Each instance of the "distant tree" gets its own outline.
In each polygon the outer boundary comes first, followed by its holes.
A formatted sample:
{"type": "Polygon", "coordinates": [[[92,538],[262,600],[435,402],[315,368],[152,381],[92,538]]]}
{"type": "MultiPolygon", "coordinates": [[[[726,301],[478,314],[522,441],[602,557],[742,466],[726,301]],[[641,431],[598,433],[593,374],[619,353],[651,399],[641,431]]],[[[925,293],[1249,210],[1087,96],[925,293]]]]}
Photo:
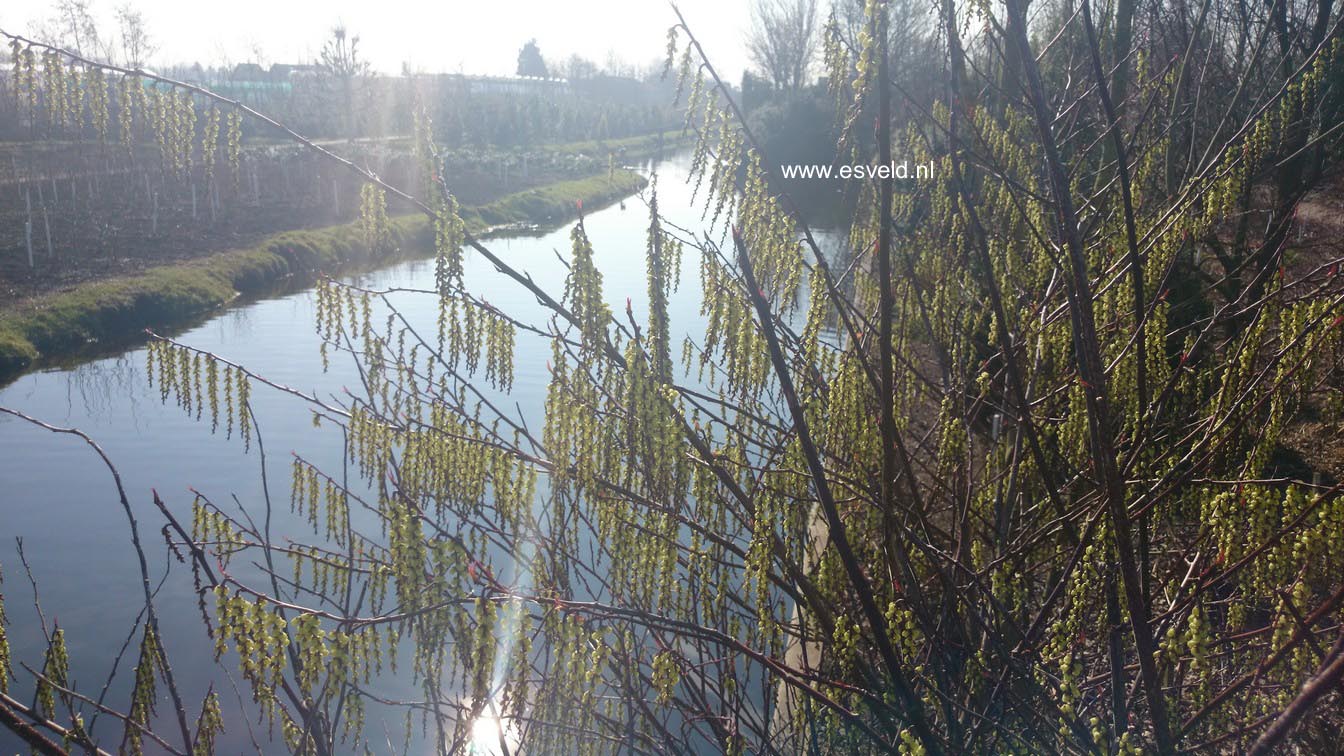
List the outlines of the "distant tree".
{"type": "Polygon", "coordinates": [[[605,73],[611,76],[635,78],[638,73],[638,67],[619,56],[615,50],[609,50],[607,54],[605,66],[604,67],[605,73]]]}
{"type": "Polygon", "coordinates": [[[535,39],[530,39],[521,49],[518,56],[517,74],[521,76],[545,77],[549,76],[548,70],[535,39]]]}
{"type": "Polygon", "coordinates": [[[332,31],[332,36],[325,45],[320,56],[323,67],[337,77],[349,79],[369,74],[369,64],[359,57],[358,49],[359,35],[350,36],[344,26],[337,25],[332,31]]]}
{"type": "Polygon", "coordinates": [[[91,10],[91,0],[61,0],[56,5],[56,16],[49,22],[56,36],[66,48],[86,57],[107,57],[91,10]]]}
{"type": "Polygon", "coordinates": [[[741,87],[741,104],[744,111],[749,113],[766,102],[769,96],[770,84],[749,70],[743,72],[741,87]]]}
{"type": "MultiPolygon", "coordinates": [[[[826,164],[835,159],[836,134],[832,115],[834,107],[824,94],[810,89],[768,99],[758,99],[754,107],[748,111],[748,123],[764,154],[777,163],[807,163],[826,164]]],[[[757,98],[764,94],[759,88],[764,84],[758,79],[744,77],[743,102],[747,101],[748,93],[745,87],[750,83],[757,89],[757,98]]]]}
{"type": "MultiPolygon", "coordinates": [[[[199,707],[175,683],[155,596],[130,497],[114,475],[139,561],[144,601],[129,713],[97,705],[125,723],[125,750],[202,754],[235,750],[248,717],[279,722],[266,749],[317,755],[372,749],[401,709],[413,720],[403,734],[445,752],[618,752],[1267,754],[1337,752],[1343,672],[1344,499],[1329,444],[1344,421],[1344,285],[1336,249],[1301,244],[1298,203],[1340,164],[1338,12],[1333,3],[1242,3],[1240,29],[1188,27],[1186,9],[1131,3],[1136,42],[1103,46],[1112,11],[1028,15],[1030,0],[977,5],[941,2],[932,109],[912,109],[909,128],[897,128],[888,4],[868,0],[856,51],[833,16],[823,35],[830,104],[815,87],[776,95],[746,123],[683,18],[667,51],[712,128],[698,129],[689,172],[706,225],[684,232],[665,222],[651,187],[645,250],[617,251],[644,260],[646,322],[602,268],[582,219],[572,227],[565,275],[535,278],[470,233],[447,186],[425,181],[419,195],[434,230],[434,286],[417,292],[321,278],[314,293],[318,339],[358,377],[342,395],[305,394],[185,341],[151,337],[144,354],[164,399],[262,453],[250,392],[279,389],[302,417],[311,412],[345,453],[325,469],[293,454],[290,505],[314,525],[312,537],[257,526],[252,513],[272,511],[271,487],[221,507],[200,492],[138,515],[191,570],[197,593],[171,608],[186,615],[194,597],[221,662],[238,669],[254,703],[226,713],[211,685],[199,707]],[[838,112],[838,129],[872,132],[852,160],[875,169],[909,157],[925,176],[870,175],[833,255],[822,248],[760,157],[834,142],[769,125],[823,126],[838,112]],[[513,417],[514,357],[550,347],[542,418],[513,417]],[[671,301],[687,254],[700,273],[699,316],[671,301]],[[489,281],[465,272],[467,254],[504,275],[489,281]],[[526,309],[496,307],[496,284],[512,289],[526,309]],[[410,323],[438,311],[438,340],[410,323]],[[1191,266],[1188,294],[1173,289],[1177,266],[1191,266]],[[394,686],[419,690],[404,701],[375,692],[394,686]],[[1113,100],[1111,82],[1128,77],[1130,97],[1113,100]],[[990,22],[963,41],[969,13],[990,22]]],[[[0,681],[36,688],[33,705],[0,695],[0,723],[45,754],[102,748],[80,713],[67,641],[38,614],[22,632],[48,641],[42,673],[0,649],[0,681]]],[[[448,111],[491,140],[538,134],[551,114],[513,97],[448,111]]],[[[361,223],[372,245],[386,231],[386,193],[403,191],[321,147],[307,146],[363,179],[361,223]]],[[[54,75],[26,78],[30,96],[65,107],[64,52],[37,43],[54,75]]],[[[441,172],[424,120],[413,153],[421,177],[441,172]]],[[[134,123],[162,117],[164,101],[128,97],[134,123]]],[[[580,116],[619,130],[620,109],[584,105],[580,116]]],[[[160,149],[185,162],[194,143],[160,135],[160,149]]],[[[183,102],[174,82],[152,75],[130,77],[183,102]]]]}
{"type": "Polygon", "coordinates": [[[323,47],[320,57],[322,66],[332,84],[336,94],[341,98],[343,107],[341,117],[344,122],[346,136],[354,137],[356,129],[355,108],[356,90],[360,88],[370,69],[369,64],[360,57],[358,51],[359,35],[350,36],[343,25],[337,25],[332,32],[332,36],[323,47]]]}
{"type": "MultiPolygon", "coordinates": [[[[248,43],[247,52],[247,60],[262,66],[268,65],[269,58],[264,47],[257,40],[253,40],[248,43]]],[[[222,53],[216,56],[216,60],[228,60],[222,53]]]]}
{"type": "Polygon", "coordinates": [[[637,78],[641,81],[650,84],[655,84],[664,80],[663,73],[665,66],[665,62],[663,58],[660,57],[651,59],[641,66],[637,66],[637,78]]]}
{"type": "Polygon", "coordinates": [[[572,54],[561,64],[553,68],[558,73],[562,73],[568,80],[579,80],[592,78],[599,73],[599,66],[592,61],[577,54],[572,54]]]}
{"type": "MultiPolygon", "coordinates": [[[[940,72],[934,69],[947,53],[941,47],[933,5],[919,0],[892,0],[884,5],[888,54],[889,78],[907,95],[897,99],[893,106],[898,121],[906,118],[910,112],[923,112],[941,91],[939,83],[940,72]]],[[[837,36],[847,51],[858,51],[861,45],[860,33],[867,24],[867,0],[835,0],[832,5],[831,16],[837,36]]]]}
{"type": "Polygon", "coordinates": [[[794,91],[806,84],[810,66],[816,47],[816,0],[756,0],[752,14],[752,25],[747,37],[747,50],[752,61],[777,89],[794,91]]]}
{"type": "Polygon", "coordinates": [[[129,4],[125,4],[116,9],[116,18],[120,47],[121,62],[126,68],[138,69],[144,67],[148,59],[156,50],[147,29],[142,13],[129,4]]]}

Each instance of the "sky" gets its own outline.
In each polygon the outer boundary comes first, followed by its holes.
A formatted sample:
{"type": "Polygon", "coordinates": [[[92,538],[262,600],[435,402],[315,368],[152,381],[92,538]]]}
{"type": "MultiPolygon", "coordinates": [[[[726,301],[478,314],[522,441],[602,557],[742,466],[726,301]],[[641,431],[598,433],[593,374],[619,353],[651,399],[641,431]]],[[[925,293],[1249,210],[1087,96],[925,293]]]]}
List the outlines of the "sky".
{"type": "MultiPolygon", "coordinates": [[[[158,54],[151,59],[156,65],[255,61],[259,55],[263,64],[314,60],[333,27],[341,23],[360,38],[360,52],[382,73],[400,73],[404,63],[421,72],[459,72],[471,74],[514,74],[519,47],[535,37],[546,60],[562,60],[575,52],[603,66],[611,54],[641,66],[665,56],[667,28],[676,21],[667,0],[419,0],[229,0],[222,2],[171,0],[89,0],[102,35],[115,33],[114,11],[126,3],[141,11],[158,54]]],[[[743,38],[750,23],[750,0],[678,0],[683,13],[720,73],[732,81],[739,80],[746,63],[743,38]]],[[[0,5],[0,28],[27,36],[56,15],[57,0],[8,0],[0,5]]]]}

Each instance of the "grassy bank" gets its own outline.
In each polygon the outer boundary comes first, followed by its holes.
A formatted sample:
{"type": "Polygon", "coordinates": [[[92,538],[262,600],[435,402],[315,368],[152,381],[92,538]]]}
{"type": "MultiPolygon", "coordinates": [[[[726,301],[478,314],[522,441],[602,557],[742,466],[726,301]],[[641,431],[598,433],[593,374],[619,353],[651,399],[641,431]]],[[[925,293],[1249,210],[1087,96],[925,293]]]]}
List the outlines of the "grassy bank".
{"type": "MultiPolygon", "coordinates": [[[[370,259],[356,223],[317,229],[278,233],[252,248],[221,252],[196,260],[153,268],[137,275],[87,283],[67,291],[39,297],[0,315],[0,382],[10,379],[40,360],[83,348],[88,344],[130,338],[147,327],[160,328],[176,325],[226,304],[239,295],[261,291],[287,275],[331,272],[350,262],[377,263],[370,259]]],[[[525,223],[544,225],[557,224],[574,217],[578,200],[591,209],[606,204],[639,190],[646,180],[635,172],[619,170],[613,174],[566,181],[509,195],[482,206],[464,208],[462,215],[469,228],[477,232],[496,226],[525,223]]],[[[429,253],[431,228],[424,216],[410,215],[392,219],[395,252],[385,262],[429,253]]]]}
{"type": "Polygon", "coordinates": [[[560,144],[542,145],[538,150],[574,154],[583,154],[599,157],[604,157],[612,153],[620,155],[627,161],[633,161],[657,157],[660,145],[665,156],[690,145],[694,138],[693,134],[683,132],[679,129],[669,129],[664,131],[617,139],[600,139],[560,144]]]}

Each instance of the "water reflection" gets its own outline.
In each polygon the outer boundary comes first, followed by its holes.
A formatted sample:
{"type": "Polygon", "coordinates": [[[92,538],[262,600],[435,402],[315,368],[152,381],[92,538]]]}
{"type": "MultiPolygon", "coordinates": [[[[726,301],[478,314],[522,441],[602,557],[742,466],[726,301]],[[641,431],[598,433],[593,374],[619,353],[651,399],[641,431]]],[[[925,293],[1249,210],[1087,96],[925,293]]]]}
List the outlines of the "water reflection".
{"type": "MultiPolygon", "coordinates": [[[[143,347],[69,368],[26,375],[0,392],[0,406],[10,406],[55,424],[78,427],[99,441],[120,470],[138,520],[155,528],[163,521],[151,499],[156,490],[175,514],[188,522],[195,490],[224,505],[259,510],[267,499],[262,484],[263,465],[273,496],[287,503],[291,451],[322,469],[341,470],[344,459],[342,435],[329,428],[314,428],[307,408],[282,392],[256,387],[252,401],[269,455],[265,458],[189,416],[171,402],[165,406],[144,375],[143,347]]],[[[40,665],[44,644],[34,604],[20,600],[15,537],[23,536],[45,615],[66,629],[76,684],[99,689],[141,609],[137,563],[128,545],[128,527],[106,470],[79,439],[55,436],[0,415],[0,564],[5,571],[14,658],[40,665]]],[[[352,366],[338,360],[324,373],[314,328],[315,298],[309,290],[238,306],[176,336],[181,342],[225,357],[273,380],[320,397],[340,397],[361,379],[352,366]]],[[[188,569],[177,567],[162,538],[146,537],[153,582],[167,576],[157,597],[166,648],[190,709],[196,710],[209,685],[230,686],[229,679],[213,661],[213,644],[204,631],[188,569]]],[[[649,221],[641,201],[592,213],[585,221],[612,310],[646,319],[645,240],[649,221]]],[[[557,291],[565,277],[569,228],[537,236],[493,240],[489,246],[505,259],[557,291]]],[[[547,380],[548,343],[540,336],[521,334],[516,342],[514,386],[506,401],[539,433],[547,380]]],[[[496,306],[523,319],[544,322],[543,306],[478,256],[466,256],[467,284],[496,306]]],[[[687,164],[675,161],[660,168],[660,208],[686,229],[702,226],[685,181],[687,164]]],[[[698,339],[703,330],[697,262],[688,258],[668,310],[675,328],[698,339]]],[[[434,288],[434,264],[414,261],[356,277],[360,285],[375,288],[434,288]]],[[[471,730],[475,753],[502,753],[499,735],[511,754],[518,740],[516,729],[495,713],[477,719],[471,730]]],[[[312,535],[305,518],[292,516],[283,502],[270,511],[275,541],[312,535]]],[[[410,321],[431,331],[438,310],[430,298],[398,295],[392,298],[410,321]]],[[[252,733],[237,723],[219,741],[222,753],[249,749],[252,733]]],[[[132,679],[123,660],[121,677],[107,693],[107,704],[125,709],[132,679]]],[[[225,722],[242,723],[243,696],[221,689],[225,722]]],[[[408,688],[407,681],[379,680],[376,689],[394,699],[408,688]]],[[[108,743],[119,737],[119,724],[104,718],[94,732],[108,743]]],[[[0,732],[0,751],[20,747],[6,732],[0,732]]],[[[820,235],[828,246],[839,243],[839,235],[820,235]]],[[[528,554],[502,556],[526,565],[528,554]]],[[[237,661],[226,655],[220,666],[228,671],[237,661]]],[[[521,567],[504,579],[525,579],[521,567]]],[[[32,695],[20,684],[18,698],[32,695]]],[[[361,524],[378,528],[372,516],[361,524]]],[[[265,743],[265,727],[254,734],[265,743]]]]}

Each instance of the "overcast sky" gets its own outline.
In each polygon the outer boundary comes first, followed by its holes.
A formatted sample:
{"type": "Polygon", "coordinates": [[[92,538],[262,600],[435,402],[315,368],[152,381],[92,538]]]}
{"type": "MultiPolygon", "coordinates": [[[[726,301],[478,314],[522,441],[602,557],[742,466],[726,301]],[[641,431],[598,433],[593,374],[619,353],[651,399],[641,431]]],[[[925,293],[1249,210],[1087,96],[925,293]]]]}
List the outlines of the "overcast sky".
{"type": "MultiPolygon", "coordinates": [[[[256,59],[258,50],[265,63],[306,61],[315,58],[331,28],[340,22],[361,38],[360,49],[377,71],[399,73],[404,62],[421,71],[484,74],[514,74],[519,47],[534,36],[547,60],[559,60],[577,52],[602,66],[611,53],[640,66],[664,55],[667,29],[675,18],[666,0],[443,0],[227,0],[223,2],[171,0],[90,0],[103,36],[115,31],[114,10],[127,2],[142,12],[157,50],[154,64],[238,62],[256,59]]],[[[678,0],[683,13],[722,75],[737,81],[744,67],[743,38],[750,19],[750,0],[678,0]]],[[[57,0],[8,0],[0,4],[0,29],[27,35],[56,15],[57,0]]]]}

